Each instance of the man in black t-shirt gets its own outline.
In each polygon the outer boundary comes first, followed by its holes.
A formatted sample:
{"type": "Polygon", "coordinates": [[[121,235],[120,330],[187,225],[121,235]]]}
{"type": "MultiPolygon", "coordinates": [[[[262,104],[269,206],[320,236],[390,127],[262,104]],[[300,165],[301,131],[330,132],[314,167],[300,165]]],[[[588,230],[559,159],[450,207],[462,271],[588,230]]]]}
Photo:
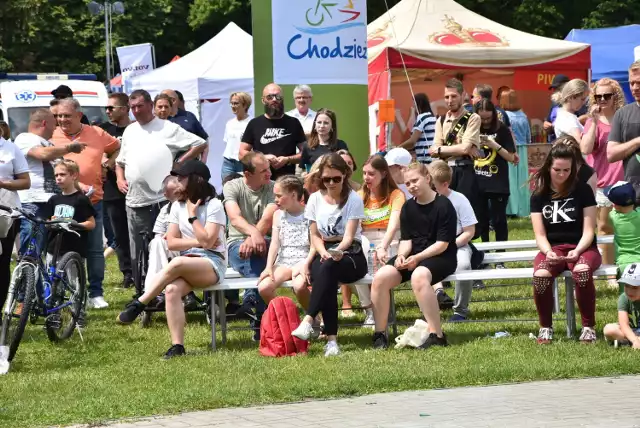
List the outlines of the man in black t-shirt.
{"type": "Polygon", "coordinates": [[[240,160],[247,153],[253,150],[265,154],[271,166],[273,181],[282,175],[295,174],[295,165],[300,162],[302,145],[307,140],[299,120],[285,114],[284,109],[284,101],[281,88],[274,82],[265,87],[263,91],[262,102],[264,106],[265,114],[252,119],[248,124],[244,132],[240,149],[240,160]],[[299,152],[295,153],[297,148],[299,152]]]}
{"type": "MultiPolygon", "coordinates": [[[[133,285],[132,271],[127,218],[125,202],[126,196],[118,189],[115,171],[115,157],[105,165],[106,173],[103,184],[104,190],[105,222],[109,220],[115,236],[116,248],[115,248],[119,263],[119,267],[124,277],[122,287],[127,289],[133,285]]],[[[110,120],[99,126],[109,134],[121,141],[125,129],[131,122],[129,115],[128,96],[123,93],[112,93],[109,97],[106,113],[110,120]]]]}

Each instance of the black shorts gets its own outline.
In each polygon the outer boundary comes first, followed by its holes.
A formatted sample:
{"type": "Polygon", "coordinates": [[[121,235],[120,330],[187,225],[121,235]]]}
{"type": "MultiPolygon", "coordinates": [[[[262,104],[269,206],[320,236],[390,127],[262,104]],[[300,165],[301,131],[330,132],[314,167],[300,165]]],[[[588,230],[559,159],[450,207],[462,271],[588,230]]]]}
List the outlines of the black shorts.
{"type": "MultiPolygon", "coordinates": [[[[432,284],[436,284],[444,280],[448,276],[454,273],[457,267],[457,258],[455,255],[454,257],[438,255],[424,260],[417,265],[427,268],[431,272],[432,278],[432,284]]],[[[402,283],[407,282],[411,280],[412,271],[405,269],[403,270],[398,270],[402,277],[402,283]]],[[[388,261],[387,265],[394,266],[396,258],[395,256],[388,261]]]]}

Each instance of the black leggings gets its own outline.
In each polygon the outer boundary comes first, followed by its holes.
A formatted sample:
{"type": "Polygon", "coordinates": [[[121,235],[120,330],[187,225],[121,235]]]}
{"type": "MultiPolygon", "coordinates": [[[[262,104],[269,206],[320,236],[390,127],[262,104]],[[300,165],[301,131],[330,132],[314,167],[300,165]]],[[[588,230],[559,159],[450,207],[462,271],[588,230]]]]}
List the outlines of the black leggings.
{"type": "Polygon", "coordinates": [[[476,205],[479,190],[474,167],[472,164],[452,167],[452,177],[450,185],[451,189],[463,194],[469,201],[473,208],[476,205]]]}
{"type": "Polygon", "coordinates": [[[11,272],[10,266],[13,249],[16,236],[20,228],[20,220],[16,219],[13,223],[8,233],[6,238],[0,239],[0,243],[2,248],[2,253],[0,256],[0,317],[1,315],[1,311],[4,306],[10,284],[11,272]]]}
{"type": "Polygon", "coordinates": [[[489,222],[490,218],[494,229],[496,237],[496,241],[508,241],[508,232],[507,217],[506,213],[509,195],[503,194],[480,192],[477,198],[477,203],[474,207],[478,222],[479,234],[483,242],[489,242],[489,231],[490,233],[489,222]]]}
{"type": "Polygon", "coordinates": [[[337,292],[339,284],[350,284],[364,277],[367,273],[368,268],[366,259],[363,253],[362,252],[355,254],[344,254],[343,258],[337,262],[332,259],[322,262],[320,260],[320,256],[316,255],[311,266],[312,284],[312,288],[309,307],[306,314],[314,318],[321,312],[322,312],[325,327],[323,332],[328,336],[337,334],[338,328],[338,311],[337,292]]]}

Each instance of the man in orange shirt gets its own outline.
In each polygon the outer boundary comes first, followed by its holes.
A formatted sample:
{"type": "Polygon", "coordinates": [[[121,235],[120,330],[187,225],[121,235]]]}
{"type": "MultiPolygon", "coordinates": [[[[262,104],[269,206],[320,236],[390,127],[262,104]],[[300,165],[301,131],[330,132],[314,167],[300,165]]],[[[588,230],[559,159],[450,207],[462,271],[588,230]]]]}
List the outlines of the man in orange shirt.
{"type": "Polygon", "coordinates": [[[59,125],[54,132],[51,142],[56,146],[66,146],[71,143],[79,143],[86,147],[81,153],[65,155],[65,158],[73,160],[78,164],[80,169],[79,180],[81,189],[90,199],[96,211],[96,226],[88,235],[87,267],[89,282],[89,307],[100,309],[108,307],[108,303],[103,299],[103,285],[105,266],[103,247],[103,209],[102,205],[103,191],[103,157],[114,160],[117,155],[120,147],[120,142],[102,129],[96,126],[85,125],[81,123],[83,113],[77,100],[70,98],[59,100],[56,116],[59,125]]]}

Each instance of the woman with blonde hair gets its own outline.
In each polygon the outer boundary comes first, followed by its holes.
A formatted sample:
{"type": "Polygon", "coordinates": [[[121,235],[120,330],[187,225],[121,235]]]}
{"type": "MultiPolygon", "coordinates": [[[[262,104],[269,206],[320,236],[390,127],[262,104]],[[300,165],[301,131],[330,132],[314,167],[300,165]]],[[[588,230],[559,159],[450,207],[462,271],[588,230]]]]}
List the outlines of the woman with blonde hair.
{"type": "Polygon", "coordinates": [[[223,139],[226,145],[223,155],[223,162],[221,172],[222,181],[227,176],[236,173],[243,174],[243,168],[239,158],[239,153],[242,136],[251,118],[249,114],[249,110],[252,104],[252,98],[247,92],[236,92],[231,94],[230,99],[230,106],[235,117],[227,122],[225,126],[225,131],[223,139]]]}
{"type": "Polygon", "coordinates": [[[573,79],[565,84],[561,92],[554,93],[552,100],[560,105],[554,124],[554,131],[557,138],[567,135],[573,137],[576,141],[580,141],[582,136],[583,127],[575,113],[583,107],[589,95],[589,86],[586,81],[579,79],[573,79]]]}
{"type": "MultiPolygon", "coordinates": [[[[609,188],[624,177],[622,161],[610,163],[607,158],[607,145],[613,117],[616,111],[625,105],[625,99],[623,91],[619,83],[613,79],[603,78],[596,82],[591,93],[589,115],[580,144],[581,151],[586,157],[586,163],[595,170],[597,178],[596,189],[597,219],[597,230],[600,235],[613,234],[613,229],[609,215],[612,209],[612,204],[605,195],[609,188]]],[[[600,248],[604,264],[614,264],[614,256],[611,245],[601,245],[600,248]]],[[[615,280],[610,280],[610,285],[615,286],[615,280]]]]}

